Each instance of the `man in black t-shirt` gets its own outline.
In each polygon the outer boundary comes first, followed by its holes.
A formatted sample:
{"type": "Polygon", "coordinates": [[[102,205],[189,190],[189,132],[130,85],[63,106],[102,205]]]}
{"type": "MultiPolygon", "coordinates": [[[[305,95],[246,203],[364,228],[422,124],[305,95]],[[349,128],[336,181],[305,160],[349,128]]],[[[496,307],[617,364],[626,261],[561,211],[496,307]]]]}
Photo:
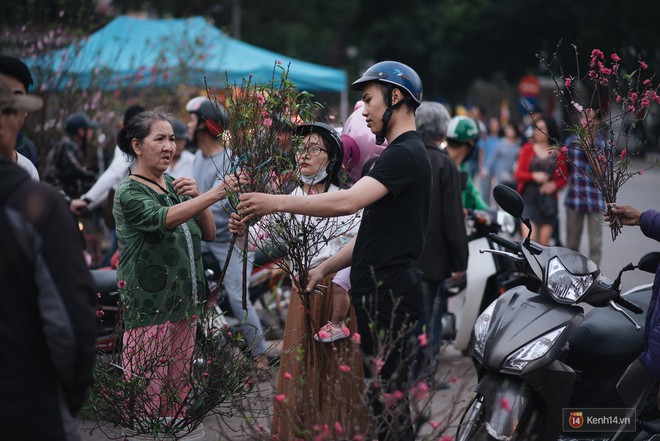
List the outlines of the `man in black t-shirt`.
{"type": "Polygon", "coordinates": [[[368,174],[347,191],[325,193],[311,196],[244,194],[238,207],[244,222],[253,217],[275,212],[283,212],[328,217],[353,214],[364,207],[359,233],[334,256],[310,271],[307,291],[311,291],[324,277],[350,265],[352,299],[361,336],[367,376],[380,374],[382,391],[376,387],[370,404],[379,424],[379,439],[403,440],[414,438],[407,398],[408,367],[411,363],[408,343],[422,303],[421,271],[413,264],[423,249],[429,209],[432,177],[430,162],[420,133],[416,131],[414,112],[422,98],[422,83],[416,72],[402,63],[385,60],[370,67],[351,87],[355,90],[361,90],[364,103],[363,114],[378,143],[388,140],[389,144],[368,174]],[[403,391],[406,395],[394,415],[387,413],[377,397],[381,392],[403,391]],[[383,360],[377,358],[379,332],[384,332],[390,342],[383,360]],[[374,362],[381,367],[374,370],[374,362]]]}

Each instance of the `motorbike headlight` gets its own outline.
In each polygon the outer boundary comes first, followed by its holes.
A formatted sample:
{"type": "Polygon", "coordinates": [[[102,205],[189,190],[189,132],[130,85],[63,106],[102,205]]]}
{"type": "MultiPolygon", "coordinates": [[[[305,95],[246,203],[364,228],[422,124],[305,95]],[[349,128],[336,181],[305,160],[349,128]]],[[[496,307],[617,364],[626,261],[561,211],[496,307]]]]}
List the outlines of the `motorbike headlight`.
{"type": "Polygon", "coordinates": [[[474,326],[474,350],[479,357],[483,357],[483,354],[488,332],[493,314],[493,312],[497,302],[497,300],[489,305],[481,314],[477,319],[474,326]]]}
{"type": "Polygon", "coordinates": [[[593,275],[575,275],[568,271],[561,262],[558,257],[554,257],[548,262],[547,281],[546,286],[549,293],[557,302],[561,303],[570,304],[574,303],[583,296],[593,283],[593,275]]]}
{"type": "Polygon", "coordinates": [[[517,350],[506,358],[504,363],[504,367],[516,370],[521,371],[526,367],[528,363],[537,359],[545,355],[565,329],[567,326],[563,326],[545,334],[517,350]]]}

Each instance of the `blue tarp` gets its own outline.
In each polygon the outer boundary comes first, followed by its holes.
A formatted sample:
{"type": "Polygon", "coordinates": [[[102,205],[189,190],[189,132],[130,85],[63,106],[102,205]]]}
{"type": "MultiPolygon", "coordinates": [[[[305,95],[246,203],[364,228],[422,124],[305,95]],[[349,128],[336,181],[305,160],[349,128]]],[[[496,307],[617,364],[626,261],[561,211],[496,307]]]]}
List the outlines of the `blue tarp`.
{"type": "Polygon", "coordinates": [[[255,81],[266,82],[272,78],[274,65],[279,59],[284,67],[289,66],[289,78],[300,90],[345,92],[347,79],[344,71],[298,60],[233,39],[225,34],[201,17],[182,19],[146,19],[124,16],[119,16],[83,41],[53,52],[39,59],[26,60],[36,77],[37,88],[61,90],[70,87],[87,87],[94,85],[106,90],[144,86],[167,87],[185,84],[189,86],[203,88],[205,76],[210,87],[223,88],[228,77],[230,83],[239,83],[252,74],[255,81]]]}

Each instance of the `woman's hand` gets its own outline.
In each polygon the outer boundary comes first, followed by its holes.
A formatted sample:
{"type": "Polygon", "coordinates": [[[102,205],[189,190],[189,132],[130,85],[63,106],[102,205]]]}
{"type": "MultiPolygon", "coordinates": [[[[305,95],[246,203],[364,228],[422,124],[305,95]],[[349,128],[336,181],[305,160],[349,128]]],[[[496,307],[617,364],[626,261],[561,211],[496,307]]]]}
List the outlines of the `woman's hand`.
{"type": "MultiPolygon", "coordinates": [[[[622,225],[634,226],[639,224],[641,213],[639,210],[631,206],[618,206],[615,204],[610,204],[610,206],[612,213],[618,215],[620,221],[622,225]]],[[[605,222],[609,223],[610,220],[608,211],[606,211],[604,217],[605,222]]]]}
{"type": "Polygon", "coordinates": [[[245,236],[246,230],[246,224],[241,221],[240,216],[236,213],[232,213],[230,217],[228,227],[230,232],[240,237],[245,236]]]}
{"type": "Polygon", "coordinates": [[[534,172],[532,172],[532,177],[533,181],[539,184],[543,184],[547,182],[548,182],[549,178],[548,174],[544,172],[538,171],[534,172]]]}
{"type": "Polygon", "coordinates": [[[178,195],[182,195],[189,196],[193,198],[199,196],[200,192],[196,182],[193,178],[182,177],[174,180],[172,184],[175,190],[178,195]]]}
{"type": "Polygon", "coordinates": [[[311,292],[315,290],[318,291],[317,285],[324,280],[325,275],[321,269],[317,266],[309,270],[307,279],[308,283],[305,289],[306,292],[311,292]]]}
{"type": "Polygon", "coordinates": [[[557,186],[555,182],[553,181],[549,181],[544,183],[540,186],[539,191],[542,194],[552,194],[557,190],[557,186]]]}

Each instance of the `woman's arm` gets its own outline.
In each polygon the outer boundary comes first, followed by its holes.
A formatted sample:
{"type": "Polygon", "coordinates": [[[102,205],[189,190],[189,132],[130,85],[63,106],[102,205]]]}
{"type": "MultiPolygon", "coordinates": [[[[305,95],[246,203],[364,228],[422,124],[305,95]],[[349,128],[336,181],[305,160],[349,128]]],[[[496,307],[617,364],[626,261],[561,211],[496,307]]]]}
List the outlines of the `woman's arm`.
{"type": "Polygon", "coordinates": [[[533,149],[532,144],[525,144],[522,149],[519,156],[516,168],[515,175],[515,180],[522,184],[529,182],[533,180],[532,174],[529,169],[530,162],[533,157],[533,149]]]}
{"type": "Polygon", "coordinates": [[[234,176],[227,176],[223,182],[204,193],[200,194],[195,181],[191,178],[179,178],[172,182],[177,194],[187,195],[193,198],[173,206],[169,207],[165,220],[165,225],[166,229],[171,230],[184,223],[196,216],[201,214],[200,221],[200,226],[202,230],[203,239],[207,241],[215,239],[215,221],[209,207],[218,201],[224,199],[230,191],[238,192],[240,188],[238,181],[234,176]]]}

